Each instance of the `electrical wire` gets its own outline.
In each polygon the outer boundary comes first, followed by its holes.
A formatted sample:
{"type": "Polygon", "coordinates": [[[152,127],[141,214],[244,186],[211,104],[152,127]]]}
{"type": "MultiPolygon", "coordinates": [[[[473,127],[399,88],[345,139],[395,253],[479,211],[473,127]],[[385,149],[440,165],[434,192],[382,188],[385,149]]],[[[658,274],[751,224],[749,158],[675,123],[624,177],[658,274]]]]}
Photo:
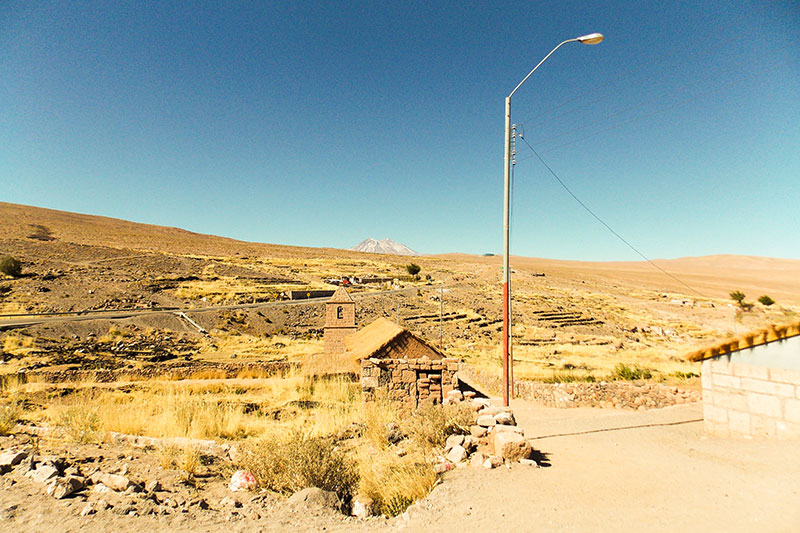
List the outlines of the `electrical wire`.
{"type": "Polygon", "coordinates": [[[646,256],[616,231],[584,203],[565,183],[555,172],[524,137],[519,136],[549,172],[569,195],[585,210],[622,242],[651,265],[658,270],[700,296],[706,299],[706,296],[680,279],[663,269],[646,256]]]}

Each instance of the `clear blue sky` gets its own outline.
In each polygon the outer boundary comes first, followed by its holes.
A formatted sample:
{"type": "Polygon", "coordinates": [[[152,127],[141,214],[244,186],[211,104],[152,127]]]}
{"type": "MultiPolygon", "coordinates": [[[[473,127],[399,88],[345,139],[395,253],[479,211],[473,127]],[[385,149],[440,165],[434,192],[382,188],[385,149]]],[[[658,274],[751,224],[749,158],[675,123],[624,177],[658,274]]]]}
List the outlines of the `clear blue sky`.
{"type": "MultiPolygon", "coordinates": [[[[113,217],[262,242],[347,248],[367,237],[395,239],[421,252],[502,252],[503,98],[551,48],[562,40],[598,30],[607,36],[600,46],[569,44],[555,53],[514,96],[512,119],[562,179],[602,218],[650,258],[728,253],[800,258],[800,9],[798,2],[636,1],[487,2],[0,2],[0,200],[113,217]]],[[[511,252],[526,256],[594,260],[639,259],[566,194],[522,142],[518,144],[511,252]]]]}

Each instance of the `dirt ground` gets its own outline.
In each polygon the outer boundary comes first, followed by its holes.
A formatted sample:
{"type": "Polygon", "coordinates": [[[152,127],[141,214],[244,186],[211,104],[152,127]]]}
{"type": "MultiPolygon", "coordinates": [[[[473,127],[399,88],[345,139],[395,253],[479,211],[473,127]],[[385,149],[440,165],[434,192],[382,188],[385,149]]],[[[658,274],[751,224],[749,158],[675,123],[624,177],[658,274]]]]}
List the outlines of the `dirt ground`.
{"type": "Polygon", "coordinates": [[[427,498],[410,509],[406,523],[409,530],[444,531],[496,531],[499,525],[525,531],[796,531],[800,525],[800,464],[797,460],[800,443],[706,438],[703,433],[701,404],[695,404],[642,412],[619,412],[586,408],[563,410],[539,407],[523,402],[514,403],[515,413],[535,449],[547,455],[551,467],[536,469],[515,468],[497,471],[466,469],[457,472],[427,498]]]}
{"type": "MultiPolygon", "coordinates": [[[[56,502],[28,483],[6,484],[0,495],[0,531],[94,531],[101,529],[119,531],[363,531],[494,531],[506,528],[521,531],[796,531],[800,521],[800,464],[797,460],[800,443],[706,438],[702,430],[702,409],[699,403],[642,412],[603,410],[586,408],[558,410],[515,400],[513,407],[518,421],[540,456],[541,468],[519,465],[491,470],[467,465],[449,474],[429,496],[413,505],[404,515],[388,520],[379,517],[365,522],[328,512],[293,508],[285,502],[271,497],[249,505],[250,495],[243,498],[246,516],[226,521],[223,514],[197,510],[160,517],[121,516],[107,511],[85,517],[78,516],[84,503],[69,499],[56,502]]],[[[207,500],[212,509],[228,494],[223,486],[214,488],[207,500]]]]}

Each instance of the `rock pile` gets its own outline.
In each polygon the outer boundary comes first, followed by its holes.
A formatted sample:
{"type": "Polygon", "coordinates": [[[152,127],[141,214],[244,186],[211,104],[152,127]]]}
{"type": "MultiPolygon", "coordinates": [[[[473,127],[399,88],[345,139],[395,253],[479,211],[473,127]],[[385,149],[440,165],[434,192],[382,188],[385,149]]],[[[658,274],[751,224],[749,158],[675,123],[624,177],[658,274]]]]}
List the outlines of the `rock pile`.
{"type": "Polygon", "coordinates": [[[85,503],[80,509],[80,515],[85,516],[104,511],[125,515],[164,515],[179,512],[187,512],[194,509],[207,510],[212,506],[202,497],[188,497],[185,490],[170,491],[165,489],[158,480],[143,481],[131,477],[126,464],[112,468],[107,465],[100,468],[95,462],[103,457],[71,460],[61,456],[38,455],[30,450],[7,450],[0,454],[0,473],[7,487],[27,480],[55,499],[73,499],[85,503]]]}
{"type": "Polygon", "coordinates": [[[516,425],[516,421],[511,408],[494,406],[488,399],[476,398],[474,393],[455,390],[448,393],[445,403],[468,403],[474,411],[474,423],[469,429],[470,435],[451,435],[446,441],[444,452],[435,467],[436,473],[442,473],[468,461],[472,465],[491,469],[507,463],[520,463],[537,466],[539,465],[531,459],[534,450],[524,437],[523,430],[516,425]]]}

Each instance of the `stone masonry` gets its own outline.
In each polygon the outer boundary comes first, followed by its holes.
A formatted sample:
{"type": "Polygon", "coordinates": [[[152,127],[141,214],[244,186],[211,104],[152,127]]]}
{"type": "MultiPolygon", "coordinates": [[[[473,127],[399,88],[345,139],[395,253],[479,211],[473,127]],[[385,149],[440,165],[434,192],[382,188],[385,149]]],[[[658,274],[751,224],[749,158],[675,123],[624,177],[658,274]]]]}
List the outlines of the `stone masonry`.
{"type": "Polygon", "coordinates": [[[458,376],[459,360],[455,358],[446,358],[434,360],[426,359],[380,359],[370,358],[361,361],[361,382],[364,401],[374,400],[377,394],[384,393],[390,400],[403,403],[413,408],[425,403],[440,404],[450,391],[458,389],[458,376]]]}
{"type": "Polygon", "coordinates": [[[326,304],[326,317],[324,331],[324,350],[326,354],[337,354],[344,353],[346,349],[344,341],[345,337],[357,331],[355,315],[355,303],[345,288],[340,286],[326,304]]]}
{"type": "Polygon", "coordinates": [[[725,357],[703,360],[702,379],[705,427],[707,434],[724,437],[800,439],[800,371],[750,365],[730,362],[725,357]]]}

